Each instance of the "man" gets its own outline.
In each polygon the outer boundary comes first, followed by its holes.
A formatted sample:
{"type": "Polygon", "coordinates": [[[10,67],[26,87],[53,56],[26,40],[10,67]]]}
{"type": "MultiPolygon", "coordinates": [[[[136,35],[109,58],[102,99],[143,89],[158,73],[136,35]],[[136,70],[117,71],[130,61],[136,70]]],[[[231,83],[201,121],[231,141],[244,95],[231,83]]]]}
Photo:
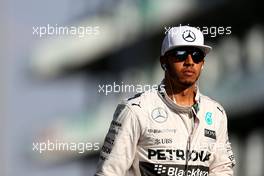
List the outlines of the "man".
{"type": "Polygon", "coordinates": [[[96,175],[117,176],[131,175],[136,176],[154,176],[158,175],[179,176],[201,176],[205,175],[214,176],[229,176],[233,175],[232,167],[234,166],[234,159],[228,138],[227,125],[227,118],[224,110],[221,105],[200,93],[196,84],[204,64],[204,57],[212,48],[204,44],[204,38],[202,32],[195,28],[187,26],[171,28],[168,32],[164,39],[162,46],[160,61],[165,73],[165,77],[158,89],[152,90],[139,94],[119,104],[116,110],[102,149],[96,175]]]}

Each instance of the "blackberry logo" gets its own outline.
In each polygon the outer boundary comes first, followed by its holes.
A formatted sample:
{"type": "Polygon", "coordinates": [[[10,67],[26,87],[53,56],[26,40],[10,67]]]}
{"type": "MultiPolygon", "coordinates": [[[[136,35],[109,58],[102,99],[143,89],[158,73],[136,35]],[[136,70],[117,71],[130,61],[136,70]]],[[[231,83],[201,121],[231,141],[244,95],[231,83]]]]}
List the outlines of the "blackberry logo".
{"type": "Polygon", "coordinates": [[[146,162],[139,162],[139,166],[141,175],[156,176],[199,176],[208,176],[209,174],[209,168],[208,166],[198,165],[189,165],[187,171],[186,169],[186,165],[174,164],[158,164],[146,162]]]}
{"type": "Polygon", "coordinates": [[[158,165],[154,165],[154,171],[158,172],[157,173],[157,174],[161,174],[166,173],[166,169],[168,168],[164,167],[162,166],[164,165],[162,165],[156,164],[158,165]]]}

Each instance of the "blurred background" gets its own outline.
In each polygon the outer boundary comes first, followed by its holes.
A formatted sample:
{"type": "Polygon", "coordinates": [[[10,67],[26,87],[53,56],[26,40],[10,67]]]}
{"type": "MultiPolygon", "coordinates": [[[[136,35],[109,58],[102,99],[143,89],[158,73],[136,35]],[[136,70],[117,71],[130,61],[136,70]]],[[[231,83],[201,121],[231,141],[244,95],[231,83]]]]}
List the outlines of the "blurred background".
{"type": "Polygon", "coordinates": [[[160,49],[162,40],[169,27],[184,25],[199,27],[205,34],[206,43],[212,46],[213,50],[206,58],[206,64],[199,83],[201,92],[219,101],[226,109],[229,119],[229,134],[236,160],[235,176],[263,176],[264,154],[263,121],[264,111],[263,105],[264,101],[264,35],[261,3],[254,0],[249,1],[243,0],[239,1],[223,0],[210,1],[202,0],[133,0],[74,0],[41,1],[31,0],[22,1],[16,0],[0,0],[0,7],[0,57],[0,121],[0,176],[7,176],[55,176],[59,175],[70,176],[94,175],[99,151],[109,126],[116,105],[123,99],[135,94],[137,90],[121,89],[126,85],[158,85],[164,76],[159,64],[160,49]],[[89,145],[85,150],[79,145],[66,150],[40,151],[41,142],[49,142],[54,144],[62,142],[69,144],[78,144],[85,143],[89,145]]]}

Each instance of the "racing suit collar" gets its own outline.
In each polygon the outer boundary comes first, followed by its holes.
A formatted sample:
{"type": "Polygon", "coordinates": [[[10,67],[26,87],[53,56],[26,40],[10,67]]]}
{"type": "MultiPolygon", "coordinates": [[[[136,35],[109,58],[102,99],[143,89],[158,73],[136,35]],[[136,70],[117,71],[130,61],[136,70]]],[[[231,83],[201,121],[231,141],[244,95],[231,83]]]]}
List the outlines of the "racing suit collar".
{"type": "Polygon", "coordinates": [[[199,89],[197,85],[194,87],[196,87],[195,92],[195,102],[191,107],[185,106],[181,106],[177,104],[174,103],[169,97],[166,92],[165,87],[165,80],[163,79],[160,84],[158,88],[158,93],[166,104],[172,109],[174,110],[181,111],[190,111],[191,108],[196,116],[199,110],[200,100],[200,93],[199,89]]]}

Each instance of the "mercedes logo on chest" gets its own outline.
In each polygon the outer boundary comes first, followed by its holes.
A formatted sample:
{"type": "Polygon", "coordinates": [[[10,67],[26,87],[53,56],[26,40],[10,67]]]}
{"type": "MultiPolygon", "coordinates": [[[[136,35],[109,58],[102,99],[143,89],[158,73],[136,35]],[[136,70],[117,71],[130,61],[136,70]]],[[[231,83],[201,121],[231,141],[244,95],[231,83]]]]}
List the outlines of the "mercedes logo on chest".
{"type": "Polygon", "coordinates": [[[157,107],[159,108],[155,108],[154,111],[153,109],[151,115],[153,120],[159,123],[162,123],[166,121],[168,117],[167,113],[163,108],[157,107]]]}
{"type": "Polygon", "coordinates": [[[183,39],[188,42],[192,42],[195,41],[196,37],[194,33],[190,30],[185,30],[182,35],[183,39]]]}

